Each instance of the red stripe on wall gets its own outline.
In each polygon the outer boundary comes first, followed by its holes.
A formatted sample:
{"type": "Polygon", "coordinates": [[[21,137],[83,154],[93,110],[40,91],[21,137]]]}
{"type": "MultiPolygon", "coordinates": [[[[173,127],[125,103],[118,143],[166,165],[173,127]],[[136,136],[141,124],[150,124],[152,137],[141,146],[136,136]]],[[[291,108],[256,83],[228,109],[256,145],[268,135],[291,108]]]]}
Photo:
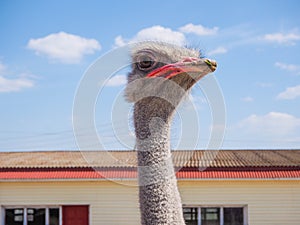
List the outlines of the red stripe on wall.
{"type": "MultiPolygon", "coordinates": [[[[137,170],[133,168],[107,168],[103,169],[83,168],[57,168],[53,169],[33,168],[16,168],[14,169],[0,169],[0,180],[25,180],[30,179],[34,180],[45,179],[137,179],[137,170]]],[[[202,171],[196,168],[183,168],[176,173],[177,179],[265,179],[288,178],[300,178],[300,168],[273,168],[269,169],[265,168],[245,169],[245,168],[239,170],[238,168],[230,169],[221,169],[215,170],[209,169],[202,171]]]]}

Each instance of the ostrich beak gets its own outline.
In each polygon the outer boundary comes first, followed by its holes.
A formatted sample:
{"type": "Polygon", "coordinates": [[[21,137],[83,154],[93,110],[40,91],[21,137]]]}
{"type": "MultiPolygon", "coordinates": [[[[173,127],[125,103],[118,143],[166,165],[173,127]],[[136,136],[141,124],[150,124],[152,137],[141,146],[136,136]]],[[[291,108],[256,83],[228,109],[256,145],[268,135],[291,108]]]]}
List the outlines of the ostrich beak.
{"type": "Polygon", "coordinates": [[[207,59],[204,60],[207,65],[209,66],[213,73],[216,69],[217,67],[217,62],[213,60],[207,59]]]}
{"type": "Polygon", "coordinates": [[[156,69],[151,72],[147,75],[148,78],[153,77],[163,77],[169,79],[179,74],[188,73],[192,74],[196,74],[196,77],[192,77],[197,80],[209,73],[216,71],[217,65],[216,61],[208,59],[204,59],[194,58],[188,57],[181,61],[176,63],[166,65],[156,69]]]}

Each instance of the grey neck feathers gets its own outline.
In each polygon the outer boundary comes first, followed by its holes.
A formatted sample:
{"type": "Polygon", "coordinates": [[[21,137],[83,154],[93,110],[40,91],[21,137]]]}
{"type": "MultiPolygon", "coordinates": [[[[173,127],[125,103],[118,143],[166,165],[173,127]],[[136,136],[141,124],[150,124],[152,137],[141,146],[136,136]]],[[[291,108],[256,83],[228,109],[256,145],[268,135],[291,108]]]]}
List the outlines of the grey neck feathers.
{"type": "Polygon", "coordinates": [[[175,225],[184,225],[181,201],[177,186],[177,183],[172,161],[169,138],[170,138],[170,125],[175,107],[166,101],[157,97],[147,97],[135,103],[134,112],[134,121],[136,136],[136,146],[138,158],[139,193],[141,217],[141,221],[142,225],[166,225],[170,224],[175,225]]]}

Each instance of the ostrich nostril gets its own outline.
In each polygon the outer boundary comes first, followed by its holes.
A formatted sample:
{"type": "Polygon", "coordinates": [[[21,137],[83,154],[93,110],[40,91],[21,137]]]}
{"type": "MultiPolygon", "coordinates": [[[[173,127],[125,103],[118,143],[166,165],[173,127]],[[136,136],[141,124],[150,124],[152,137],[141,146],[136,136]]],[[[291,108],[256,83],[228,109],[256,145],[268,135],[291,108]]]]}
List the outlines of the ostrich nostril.
{"type": "Polygon", "coordinates": [[[183,62],[194,62],[200,60],[198,58],[192,57],[184,57],[182,61],[183,62]]]}
{"type": "Polygon", "coordinates": [[[210,68],[213,72],[216,70],[217,66],[217,62],[213,60],[207,59],[204,60],[204,61],[210,68]]]}

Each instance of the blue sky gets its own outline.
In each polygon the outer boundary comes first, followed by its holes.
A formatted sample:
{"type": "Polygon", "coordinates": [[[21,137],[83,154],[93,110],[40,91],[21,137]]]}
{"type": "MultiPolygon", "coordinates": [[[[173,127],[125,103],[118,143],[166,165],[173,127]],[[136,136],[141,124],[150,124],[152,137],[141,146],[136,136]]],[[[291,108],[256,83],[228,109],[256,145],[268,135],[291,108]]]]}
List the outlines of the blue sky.
{"type": "MultiPolygon", "coordinates": [[[[182,45],[186,45],[200,48],[204,55],[218,61],[218,69],[213,75],[221,88],[226,106],[226,131],[222,147],[226,149],[273,148],[300,148],[300,28],[299,1],[191,1],[42,1],[13,1],[5,0],[0,2],[0,25],[1,29],[0,44],[0,151],[33,150],[77,149],[72,127],[72,112],[74,96],[82,78],[90,65],[106,52],[130,42],[146,39],[159,39],[182,45]]],[[[97,115],[95,121],[99,134],[103,139],[107,148],[131,148],[132,144],[119,143],[112,131],[111,118],[112,111],[110,105],[123,90],[125,81],[125,72],[119,71],[106,87],[95,107],[97,115]]],[[[200,137],[197,148],[205,148],[209,139],[211,123],[211,109],[204,93],[193,89],[191,99],[196,106],[199,117],[200,137]]],[[[180,135],[180,115],[175,118],[174,132],[172,138],[174,148],[180,135]]],[[[125,138],[132,138],[131,129],[123,124],[116,127],[125,138]]]]}

